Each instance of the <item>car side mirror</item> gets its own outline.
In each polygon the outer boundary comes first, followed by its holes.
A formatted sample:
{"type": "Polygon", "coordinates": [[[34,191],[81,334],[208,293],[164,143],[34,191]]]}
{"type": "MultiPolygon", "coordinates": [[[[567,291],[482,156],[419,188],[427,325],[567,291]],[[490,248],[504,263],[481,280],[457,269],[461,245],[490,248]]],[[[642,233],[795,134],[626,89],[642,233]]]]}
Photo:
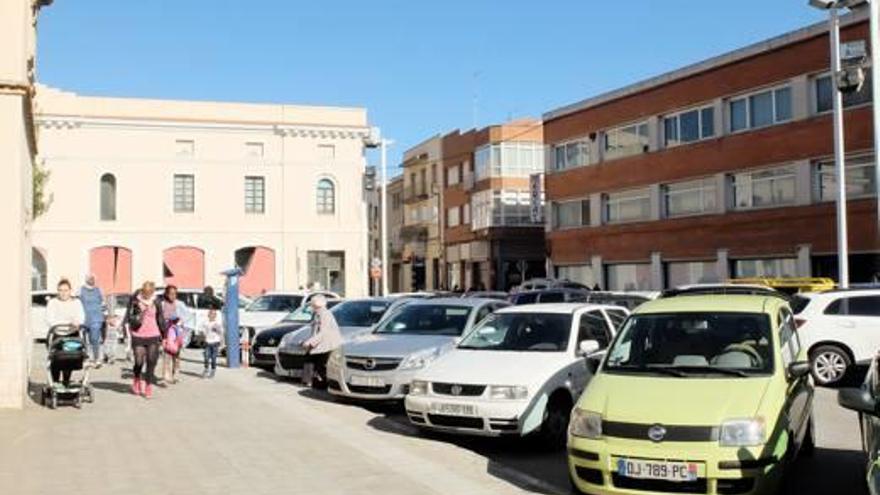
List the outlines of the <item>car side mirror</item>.
{"type": "Polygon", "coordinates": [[[877,406],[877,402],[867,391],[860,388],[845,388],[838,391],[838,402],[840,406],[858,412],[874,415],[878,415],[877,406]]]}
{"type": "Polygon", "coordinates": [[[588,357],[601,349],[600,343],[596,340],[584,340],[579,343],[578,349],[581,356],[588,357]]]}
{"type": "Polygon", "coordinates": [[[789,364],[787,370],[790,377],[795,378],[801,378],[809,374],[811,370],[810,363],[806,361],[796,361],[789,364]]]}

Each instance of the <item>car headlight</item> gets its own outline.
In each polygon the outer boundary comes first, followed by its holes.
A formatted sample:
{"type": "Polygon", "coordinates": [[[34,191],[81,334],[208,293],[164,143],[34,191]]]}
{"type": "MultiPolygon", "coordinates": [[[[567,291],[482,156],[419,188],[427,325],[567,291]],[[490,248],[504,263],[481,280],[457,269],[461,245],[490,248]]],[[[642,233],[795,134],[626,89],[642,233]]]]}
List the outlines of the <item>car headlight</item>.
{"type": "Polygon", "coordinates": [[[342,353],[339,349],[335,349],[337,350],[332,351],[328,359],[328,365],[331,365],[335,367],[341,367],[343,358],[342,353]]]}
{"type": "Polygon", "coordinates": [[[423,380],[413,380],[410,386],[409,395],[426,395],[428,392],[428,382],[423,380]]]}
{"type": "Polygon", "coordinates": [[[491,399],[516,400],[521,400],[527,398],[528,394],[527,388],[523,386],[498,386],[494,385],[489,387],[489,395],[491,399]]]}
{"type": "Polygon", "coordinates": [[[400,370],[406,370],[421,369],[438,357],[440,353],[440,348],[439,348],[428,351],[410,355],[402,361],[399,367],[400,370]]]}
{"type": "Polygon", "coordinates": [[[723,422],[720,429],[719,444],[726,447],[734,447],[757,446],[761,445],[765,443],[766,424],[763,418],[755,418],[751,419],[734,419],[723,422]]]}
{"type": "Polygon", "coordinates": [[[600,439],[602,436],[602,418],[601,414],[576,408],[572,412],[569,427],[569,432],[572,436],[591,439],[600,439]]]}

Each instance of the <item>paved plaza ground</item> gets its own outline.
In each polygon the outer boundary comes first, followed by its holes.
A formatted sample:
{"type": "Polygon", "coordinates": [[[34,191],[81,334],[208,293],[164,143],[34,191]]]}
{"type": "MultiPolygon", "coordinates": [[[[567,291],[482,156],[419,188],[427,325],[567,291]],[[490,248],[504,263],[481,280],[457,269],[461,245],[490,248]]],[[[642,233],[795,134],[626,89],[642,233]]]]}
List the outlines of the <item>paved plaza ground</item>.
{"type": "MultiPolygon", "coordinates": [[[[93,373],[96,401],[81,408],[63,407],[53,411],[39,405],[38,384],[44,382],[44,372],[39,367],[42,348],[35,348],[33,399],[23,411],[0,411],[0,494],[267,494],[440,494],[568,493],[564,453],[539,452],[527,442],[442,436],[423,438],[407,423],[401,408],[392,405],[370,406],[337,403],[327,395],[302,388],[255,369],[219,370],[214,380],[201,379],[200,351],[187,350],[181,383],[158,389],[150,401],[130,395],[128,364],[107,366],[93,373]]],[[[834,390],[820,389],[817,410],[819,448],[815,457],[798,465],[798,494],[866,494],[855,415],[836,406],[834,390]]]]}

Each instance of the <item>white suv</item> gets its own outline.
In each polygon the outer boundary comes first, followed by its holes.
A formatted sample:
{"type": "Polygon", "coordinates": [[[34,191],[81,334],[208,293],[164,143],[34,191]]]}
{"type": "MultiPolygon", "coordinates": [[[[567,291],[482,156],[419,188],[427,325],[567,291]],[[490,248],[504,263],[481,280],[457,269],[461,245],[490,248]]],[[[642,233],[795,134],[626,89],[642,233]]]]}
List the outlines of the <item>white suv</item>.
{"type": "Polygon", "coordinates": [[[792,302],[799,334],[804,345],[808,348],[813,376],[817,384],[830,385],[839,382],[853,364],[868,363],[880,349],[880,289],[866,289],[835,290],[816,293],[804,293],[796,295],[792,302]]]}

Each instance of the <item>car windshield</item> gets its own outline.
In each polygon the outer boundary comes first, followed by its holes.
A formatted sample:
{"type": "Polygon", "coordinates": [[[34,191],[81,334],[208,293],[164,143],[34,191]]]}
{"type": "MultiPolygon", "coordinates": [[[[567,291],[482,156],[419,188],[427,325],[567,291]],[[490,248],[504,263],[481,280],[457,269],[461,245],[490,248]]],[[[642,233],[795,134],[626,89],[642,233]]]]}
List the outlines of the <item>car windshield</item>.
{"type": "Polygon", "coordinates": [[[258,298],[247,307],[246,311],[251,312],[290,312],[296,310],[302,303],[303,297],[294,295],[265,295],[258,298]]]}
{"type": "Polygon", "coordinates": [[[463,339],[458,348],[463,349],[502,351],[526,351],[549,352],[565,351],[568,347],[572,318],[571,314],[533,313],[521,313],[512,312],[491,315],[485,319],[463,339]]]}
{"type": "Polygon", "coordinates": [[[380,320],[389,306],[391,302],[383,301],[375,301],[367,300],[365,301],[350,301],[337,305],[331,312],[334,316],[338,325],[346,327],[370,327],[380,320]]]}
{"type": "Polygon", "coordinates": [[[654,373],[678,376],[733,375],[769,374],[773,368],[773,351],[769,318],[765,314],[749,313],[714,313],[639,314],[629,318],[609,351],[604,370],[611,372],[642,373],[654,373]]]}
{"type": "Polygon", "coordinates": [[[532,292],[530,293],[525,293],[516,295],[515,299],[514,304],[521,305],[535,303],[537,300],[538,293],[532,292]]]}
{"type": "Polygon", "coordinates": [[[473,308],[468,306],[463,306],[440,304],[410,304],[402,307],[386,320],[381,326],[376,329],[376,333],[385,334],[429,334],[434,335],[457,336],[461,335],[467,323],[469,315],[473,308]]]}
{"type": "Polygon", "coordinates": [[[286,322],[290,322],[307,323],[311,321],[313,314],[311,307],[307,305],[308,306],[301,307],[294,311],[288,314],[282,321],[286,322]]]}

